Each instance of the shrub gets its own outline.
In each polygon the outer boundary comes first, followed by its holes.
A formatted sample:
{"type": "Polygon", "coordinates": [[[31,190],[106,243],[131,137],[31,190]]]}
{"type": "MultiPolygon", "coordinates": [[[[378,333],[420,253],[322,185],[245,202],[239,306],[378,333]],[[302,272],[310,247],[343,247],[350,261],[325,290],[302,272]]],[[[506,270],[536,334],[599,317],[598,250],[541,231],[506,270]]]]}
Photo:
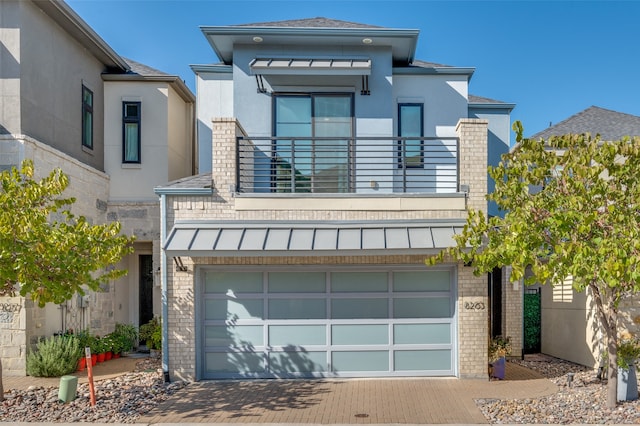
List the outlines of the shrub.
{"type": "Polygon", "coordinates": [[[150,349],[159,350],[161,349],[162,335],[162,331],[160,319],[158,317],[154,317],[147,323],[141,326],[140,327],[140,340],[145,342],[146,346],[150,349]]]}
{"type": "Polygon", "coordinates": [[[138,331],[135,325],[127,324],[116,323],[115,330],[112,335],[120,336],[117,338],[121,341],[122,352],[130,352],[136,345],[138,337],[138,331]]]}
{"type": "Polygon", "coordinates": [[[36,350],[28,353],[26,366],[27,374],[36,377],[59,377],[74,372],[77,367],[78,361],[82,355],[82,351],[79,340],[74,336],[55,336],[48,339],[40,341],[36,346],[36,350]]]}

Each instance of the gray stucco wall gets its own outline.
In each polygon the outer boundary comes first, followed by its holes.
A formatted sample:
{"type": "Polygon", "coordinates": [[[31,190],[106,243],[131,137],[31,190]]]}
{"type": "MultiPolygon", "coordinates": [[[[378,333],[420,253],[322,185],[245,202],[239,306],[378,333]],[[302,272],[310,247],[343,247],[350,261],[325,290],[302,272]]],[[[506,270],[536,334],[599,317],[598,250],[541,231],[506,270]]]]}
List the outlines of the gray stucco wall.
{"type": "Polygon", "coordinates": [[[104,65],[89,53],[73,38],[31,2],[20,2],[20,50],[19,67],[21,80],[30,82],[20,86],[20,109],[22,120],[20,133],[25,134],[43,142],[99,170],[104,170],[104,157],[103,136],[104,132],[103,111],[103,85],[101,77],[104,65]],[[93,91],[93,150],[83,149],[81,137],[82,121],[82,88],[83,84],[93,91]]]}
{"type": "Polygon", "coordinates": [[[20,127],[20,67],[19,63],[20,53],[20,41],[19,37],[20,13],[21,7],[20,3],[13,1],[1,1],[0,6],[0,118],[0,134],[19,133],[20,127]]]}

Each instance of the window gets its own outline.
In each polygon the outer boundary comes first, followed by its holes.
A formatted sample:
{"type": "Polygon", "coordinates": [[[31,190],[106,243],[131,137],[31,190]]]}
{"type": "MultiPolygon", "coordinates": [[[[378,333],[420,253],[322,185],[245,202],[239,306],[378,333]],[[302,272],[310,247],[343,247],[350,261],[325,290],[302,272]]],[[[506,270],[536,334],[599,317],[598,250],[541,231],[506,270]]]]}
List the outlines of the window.
{"type": "Polygon", "coordinates": [[[398,104],[398,135],[403,138],[409,138],[399,140],[398,145],[398,168],[420,168],[424,166],[423,129],[424,125],[423,116],[423,104],[412,103],[398,104]]]}
{"type": "Polygon", "coordinates": [[[83,85],[82,88],[82,146],[93,150],[93,92],[83,85]]]}
{"type": "Polygon", "coordinates": [[[349,191],[349,153],[350,141],[353,136],[353,98],[351,94],[303,94],[299,95],[276,95],[274,102],[274,135],[278,137],[274,145],[275,192],[309,192],[340,193],[349,191]]]}
{"type": "Polygon", "coordinates": [[[141,119],[141,102],[128,102],[123,102],[123,163],[141,163],[141,129],[140,125],[141,119]]]}

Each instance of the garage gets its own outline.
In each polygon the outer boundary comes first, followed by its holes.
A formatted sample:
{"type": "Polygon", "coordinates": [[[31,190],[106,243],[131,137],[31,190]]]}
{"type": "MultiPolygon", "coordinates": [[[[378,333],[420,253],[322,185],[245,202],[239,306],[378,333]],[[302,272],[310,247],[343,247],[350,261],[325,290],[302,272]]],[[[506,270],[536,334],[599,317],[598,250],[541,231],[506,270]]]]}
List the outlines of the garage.
{"type": "Polygon", "coordinates": [[[196,346],[198,379],[245,378],[343,377],[427,376],[456,376],[456,267],[427,268],[423,266],[315,266],[202,266],[198,267],[196,275],[197,309],[196,346]]]}

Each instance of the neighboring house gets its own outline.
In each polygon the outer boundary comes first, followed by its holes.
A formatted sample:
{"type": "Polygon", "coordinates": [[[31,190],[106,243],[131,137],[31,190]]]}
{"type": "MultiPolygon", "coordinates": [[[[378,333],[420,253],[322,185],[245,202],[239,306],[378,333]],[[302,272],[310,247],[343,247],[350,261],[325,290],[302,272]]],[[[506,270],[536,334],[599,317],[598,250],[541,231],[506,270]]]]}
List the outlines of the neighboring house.
{"type": "Polygon", "coordinates": [[[120,266],[129,270],[128,276],[104,286],[103,291],[40,309],[24,298],[0,297],[0,334],[3,375],[25,375],[26,350],[39,339],[64,330],[89,329],[93,334],[102,335],[112,331],[116,322],[140,324],[160,313],[160,211],[154,186],[195,173],[195,138],[193,126],[195,98],[180,78],[163,73],[119,56],[67,5],[60,1],[24,1],[2,0],[0,4],[0,168],[5,169],[18,165],[26,158],[33,159],[38,177],[59,166],[70,178],[70,185],[64,195],[77,198],[71,210],[95,223],[117,220],[121,222],[124,233],[136,236],[135,252],[124,259],[120,266]]]}
{"type": "MultiPolygon", "coordinates": [[[[571,280],[567,280],[564,284],[553,287],[547,286],[537,286],[541,294],[541,349],[543,353],[591,367],[597,367],[601,359],[601,354],[606,351],[606,343],[599,319],[595,314],[595,307],[588,291],[578,293],[573,289],[571,280]]],[[[640,136],[640,117],[592,106],[532,136],[533,139],[547,139],[554,136],[589,133],[594,137],[599,134],[603,141],[615,141],[630,136],[640,136]]],[[[621,301],[620,312],[621,326],[640,334],[640,306],[637,297],[621,301]]]]}
{"type": "MultiPolygon", "coordinates": [[[[468,87],[474,68],[448,66],[414,60],[418,30],[384,28],[322,18],[221,27],[202,27],[202,31],[222,63],[192,66],[197,78],[197,114],[199,174],[155,189],[161,197],[163,241],[164,367],[171,377],[194,380],[220,378],[429,376],[486,377],[489,305],[486,276],[475,277],[471,268],[454,262],[427,268],[425,257],[453,244],[452,236],[461,230],[470,207],[487,212],[487,164],[509,148],[509,115],[514,105],[468,95],[468,87]]],[[[504,324],[504,333],[514,336],[516,349],[521,342],[521,291],[510,286],[501,295],[513,308],[514,321],[504,324]]]]}

